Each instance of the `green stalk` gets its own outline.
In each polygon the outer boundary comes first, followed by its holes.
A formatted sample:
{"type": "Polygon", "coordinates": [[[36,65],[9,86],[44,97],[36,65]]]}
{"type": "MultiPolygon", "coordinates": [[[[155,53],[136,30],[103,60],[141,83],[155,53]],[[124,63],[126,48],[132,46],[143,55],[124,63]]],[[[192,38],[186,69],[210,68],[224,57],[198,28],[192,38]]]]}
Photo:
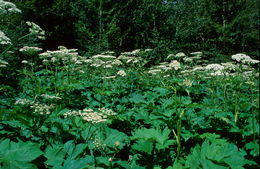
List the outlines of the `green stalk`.
{"type": "Polygon", "coordinates": [[[255,120],[255,114],[253,104],[253,93],[252,86],[250,86],[251,88],[251,96],[252,110],[252,120],[253,134],[253,142],[255,145],[255,122],[254,124],[255,120]]]}
{"type": "Polygon", "coordinates": [[[177,114],[177,108],[178,104],[177,97],[177,89],[173,89],[175,90],[175,107],[176,111],[175,111],[177,114]]]}
{"type": "Polygon", "coordinates": [[[70,71],[71,59],[71,55],[69,55],[69,60],[67,74],[68,84],[70,84],[70,71]]]}
{"type": "Polygon", "coordinates": [[[184,109],[180,114],[179,116],[179,120],[177,122],[177,135],[174,130],[173,128],[173,132],[177,141],[177,146],[178,144],[177,149],[177,155],[176,159],[178,160],[180,156],[181,144],[180,140],[181,130],[181,120],[184,113],[184,109]]]}
{"type": "MultiPolygon", "coordinates": [[[[7,52],[15,45],[11,44],[0,54],[0,58],[1,57],[7,52]]],[[[31,36],[29,35],[34,35],[30,33],[28,34],[23,36],[18,39],[17,42],[18,42],[24,39],[25,38],[31,36]]]]}
{"type": "Polygon", "coordinates": [[[213,88],[211,97],[212,103],[213,106],[214,104],[214,90],[213,88]]]}
{"type": "Polygon", "coordinates": [[[236,96],[235,101],[235,117],[234,121],[236,124],[237,120],[238,113],[237,110],[237,93],[236,95],[235,98],[236,96]]]}
{"type": "Polygon", "coordinates": [[[255,115],[254,110],[252,105],[252,120],[253,134],[253,142],[255,145],[255,122],[254,124],[255,119],[255,115]]]}
{"type": "Polygon", "coordinates": [[[55,76],[54,74],[55,80],[55,86],[54,84],[55,90],[55,94],[57,94],[57,66],[55,66],[55,76]]]}
{"type": "Polygon", "coordinates": [[[224,98],[225,108],[225,112],[227,112],[227,86],[225,86],[224,91],[224,98]]]}

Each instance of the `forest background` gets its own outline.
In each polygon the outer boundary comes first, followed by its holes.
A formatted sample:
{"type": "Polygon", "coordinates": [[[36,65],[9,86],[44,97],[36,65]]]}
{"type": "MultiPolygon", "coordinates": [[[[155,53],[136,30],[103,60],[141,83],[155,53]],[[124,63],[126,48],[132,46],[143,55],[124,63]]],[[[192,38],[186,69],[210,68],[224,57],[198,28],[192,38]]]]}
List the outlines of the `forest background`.
{"type": "Polygon", "coordinates": [[[122,0],[118,1],[110,0],[10,0],[23,12],[18,15],[12,15],[1,20],[8,20],[7,24],[0,24],[0,29],[9,35],[10,39],[14,42],[28,31],[25,22],[30,21],[34,22],[46,31],[46,39],[36,44],[39,46],[49,50],[56,49],[58,45],[63,45],[69,48],[77,48],[82,55],[91,55],[105,51],[112,50],[117,52],[128,51],[141,48],[143,49],[150,48],[154,49],[150,59],[154,62],[161,60],[169,53],[186,52],[202,51],[207,55],[209,59],[220,60],[230,59],[231,55],[237,53],[245,53],[254,58],[259,57],[259,0],[163,0],[122,0]]]}

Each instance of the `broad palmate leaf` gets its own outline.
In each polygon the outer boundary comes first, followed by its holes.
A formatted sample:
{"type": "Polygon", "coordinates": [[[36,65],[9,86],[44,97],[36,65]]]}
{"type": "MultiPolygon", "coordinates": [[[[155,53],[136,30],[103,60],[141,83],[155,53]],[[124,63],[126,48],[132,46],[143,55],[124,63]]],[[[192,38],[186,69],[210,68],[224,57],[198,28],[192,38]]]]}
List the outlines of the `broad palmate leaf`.
{"type": "Polygon", "coordinates": [[[17,168],[22,169],[37,168],[34,164],[30,163],[30,162],[38,157],[44,153],[40,150],[40,146],[38,144],[30,142],[23,142],[21,141],[17,142],[13,142],[8,139],[6,139],[0,143],[0,165],[2,165],[4,169],[5,168],[15,169],[17,168]]]}

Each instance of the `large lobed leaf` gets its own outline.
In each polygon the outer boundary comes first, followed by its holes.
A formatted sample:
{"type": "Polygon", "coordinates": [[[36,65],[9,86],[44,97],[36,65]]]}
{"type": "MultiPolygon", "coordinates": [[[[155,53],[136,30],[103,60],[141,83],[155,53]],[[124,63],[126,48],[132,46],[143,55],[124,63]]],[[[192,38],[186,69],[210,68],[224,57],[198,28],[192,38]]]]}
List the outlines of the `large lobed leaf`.
{"type": "Polygon", "coordinates": [[[192,168],[219,169],[225,169],[229,168],[234,169],[243,169],[243,167],[246,163],[246,161],[243,156],[244,156],[242,152],[238,151],[237,147],[233,144],[229,143],[225,141],[215,142],[211,142],[207,139],[201,146],[197,145],[193,150],[187,157],[185,163],[185,167],[192,168]]]}
{"type": "Polygon", "coordinates": [[[37,168],[34,164],[30,163],[30,162],[38,157],[44,153],[40,150],[40,146],[38,144],[30,142],[23,142],[21,141],[17,142],[13,142],[8,139],[6,139],[0,143],[0,164],[4,165],[3,166],[3,168],[10,168],[14,169],[18,168],[21,169],[37,168]]]}

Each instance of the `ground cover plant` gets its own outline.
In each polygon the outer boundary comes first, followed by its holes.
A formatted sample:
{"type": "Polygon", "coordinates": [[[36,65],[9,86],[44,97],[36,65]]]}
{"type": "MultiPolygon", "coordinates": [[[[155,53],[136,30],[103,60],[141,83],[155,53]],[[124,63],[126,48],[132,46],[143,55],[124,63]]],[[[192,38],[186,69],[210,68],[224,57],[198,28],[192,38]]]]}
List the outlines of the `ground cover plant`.
{"type": "MultiPolygon", "coordinates": [[[[54,50],[45,50],[33,44],[44,38],[44,32],[36,23],[27,22],[30,29],[28,34],[23,37],[28,43],[18,41],[16,45],[2,31],[0,39],[1,50],[0,57],[0,75],[2,83],[0,85],[0,168],[44,168],[67,169],[116,168],[131,168],[136,169],[143,168],[166,169],[199,168],[208,169],[219,168],[224,169],[259,168],[259,62],[244,54],[235,54],[229,57],[227,62],[217,63],[209,60],[206,52],[178,53],[173,53],[156,62],[149,60],[149,56],[153,56],[156,49],[139,49],[129,52],[116,53],[111,51],[107,51],[96,55],[86,56],[79,55],[78,50],[60,46],[54,50]],[[11,76],[15,77],[15,84],[3,82],[11,76]],[[20,60],[10,58],[20,55],[20,60]],[[21,68],[15,70],[15,66],[22,64],[21,68]],[[12,75],[10,69],[17,73],[12,75]]],[[[20,12],[12,3],[6,3],[5,11],[20,12]]],[[[8,15],[4,11],[1,15],[8,15]]]]}

